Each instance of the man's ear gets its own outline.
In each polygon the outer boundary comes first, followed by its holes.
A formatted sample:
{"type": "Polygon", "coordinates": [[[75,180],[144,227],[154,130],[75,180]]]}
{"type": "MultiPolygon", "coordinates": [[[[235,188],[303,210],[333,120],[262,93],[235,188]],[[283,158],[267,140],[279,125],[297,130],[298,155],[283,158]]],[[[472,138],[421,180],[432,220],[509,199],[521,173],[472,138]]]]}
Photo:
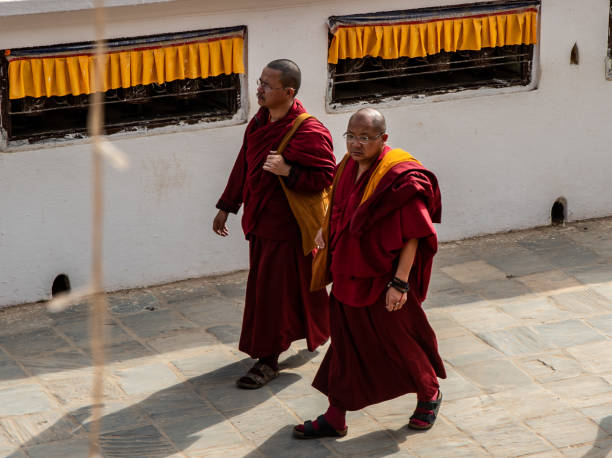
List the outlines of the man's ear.
{"type": "Polygon", "coordinates": [[[384,141],[382,142],[386,142],[388,138],[388,134],[386,133],[382,135],[381,138],[384,141]]]}

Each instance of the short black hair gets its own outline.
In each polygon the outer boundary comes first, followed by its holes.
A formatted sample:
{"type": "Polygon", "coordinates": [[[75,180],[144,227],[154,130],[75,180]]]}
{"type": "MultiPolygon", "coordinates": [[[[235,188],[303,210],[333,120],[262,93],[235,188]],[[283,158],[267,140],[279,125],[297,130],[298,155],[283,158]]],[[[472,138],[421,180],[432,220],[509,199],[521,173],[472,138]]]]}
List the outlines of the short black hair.
{"type": "Polygon", "coordinates": [[[294,88],[294,95],[297,95],[299,89],[301,84],[301,71],[296,63],[288,59],[276,59],[267,64],[267,67],[281,72],[280,80],[284,88],[294,88]]]}

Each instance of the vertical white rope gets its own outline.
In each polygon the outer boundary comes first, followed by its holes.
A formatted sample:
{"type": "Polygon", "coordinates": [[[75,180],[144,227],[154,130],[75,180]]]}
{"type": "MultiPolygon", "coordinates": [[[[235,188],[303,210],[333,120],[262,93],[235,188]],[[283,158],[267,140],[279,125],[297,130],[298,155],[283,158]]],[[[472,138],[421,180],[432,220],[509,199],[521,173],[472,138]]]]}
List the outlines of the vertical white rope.
{"type": "Polygon", "coordinates": [[[104,55],[105,49],[104,39],[105,13],[103,0],[95,0],[94,18],[96,45],[93,88],[93,92],[90,98],[90,104],[88,124],[93,149],[92,160],[92,254],[91,287],[93,294],[90,309],[90,334],[94,375],[92,394],[92,420],[89,435],[89,457],[96,457],[101,456],[100,438],[100,421],[102,416],[104,391],[104,365],[105,361],[104,340],[104,324],[106,309],[106,300],[103,290],[103,222],[104,201],[103,188],[103,152],[102,139],[104,120],[103,103],[103,81],[105,69],[104,55]]]}

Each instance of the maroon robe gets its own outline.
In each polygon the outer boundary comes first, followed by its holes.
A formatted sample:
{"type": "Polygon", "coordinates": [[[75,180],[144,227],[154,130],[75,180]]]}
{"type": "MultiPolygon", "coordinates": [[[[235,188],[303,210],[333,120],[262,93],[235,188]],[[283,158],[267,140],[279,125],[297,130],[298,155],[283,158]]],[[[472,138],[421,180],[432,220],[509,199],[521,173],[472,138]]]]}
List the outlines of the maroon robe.
{"type": "MultiPolygon", "coordinates": [[[[242,226],[249,243],[250,269],[247,284],[243,322],[239,349],[254,358],[278,354],[287,349],[293,341],[306,338],[308,349],[312,351],[329,337],[328,296],[326,290],[310,293],[309,288],[313,255],[304,256],[299,228],[280,184],[278,176],[263,170],[263,165],[268,154],[277,147],[297,116],[306,111],[297,99],[286,116],[275,122],[269,122],[269,109],[261,108],[247,126],[242,146],[235,163],[225,190],[216,207],[235,214],[244,202],[242,226]]],[[[291,190],[317,193],[332,183],[335,164],[331,134],[317,119],[310,118],[305,120],[294,135],[283,153],[284,158],[292,167],[290,175],[282,178],[291,190]]]]}
{"type": "Polygon", "coordinates": [[[386,146],[380,157],[355,183],[358,165],[350,158],[336,186],[331,212],[329,247],[331,255],[332,294],[330,301],[331,344],[312,385],[328,396],[332,405],[348,410],[356,410],[414,391],[429,399],[434,396],[439,385],[436,377],[446,378],[446,373],[437,349],[436,337],[421,306],[426,295],[434,255],[437,250],[437,238],[432,222],[439,222],[441,210],[440,196],[435,176],[416,162],[406,162],[396,165],[383,177],[372,195],[360,205],[367,182],[378,162],[391,149],[386,146]],[[407,301],[399,311],[390,312],[385,308],[387,284],[395,274],[401,250],[411,238],[419,238],[419,243],[409,279],[410,286],[407,301]]]}

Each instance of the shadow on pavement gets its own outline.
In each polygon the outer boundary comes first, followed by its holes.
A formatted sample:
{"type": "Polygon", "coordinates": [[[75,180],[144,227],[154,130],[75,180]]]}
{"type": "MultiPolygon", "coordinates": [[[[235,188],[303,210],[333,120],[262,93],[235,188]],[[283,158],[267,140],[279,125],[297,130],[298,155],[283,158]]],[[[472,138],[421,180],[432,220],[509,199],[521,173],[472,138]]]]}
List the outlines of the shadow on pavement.
{"type": "Polygon", "coordinates": [[[611,451],[612,453],[612,415],[609,415],[601,420],[599,424],[599,432],[594,445],[583,457],[584,458],[608,457],[611,451]]]}
{"type": "Polygon", "coordinates": [[[321,457],[328,457],[332,453],[342,456],[365,456],[372,458],[389,456],[399,452],[398,443],[404,442],[408,436],[424,433],[410,430],[405,426],[395,430],[388,429],[375,431],[348,439],[344,438],[340,439],[333,438],[313,439],[306,440],[294,438],[292,432],[294,425],[287,425],[279,430],[245,458],[254,458],[263,456],[289,456],[314,458],[321,457]]]}
{"type": "MultiPolygon", "coordinates": [[[[128,405],[124,402],[111,400],[105,403],[106,414],[101,419],[101,445],[104,456],[129,457],[167,457],[194,446],[198,450],[227,445],[241,445],[245,440],[225,421],[242,415],[271,399],[275,392],[282,390],[300,380],[300,376],[294,373],[283,373],[268,386],[255,390],[239,390],[234,383],[236,374],[243,374],[253,361],[247,358],[153,393],[139,402],[128,405]]],[[[54,432],[68,424],[80,425],[73,432],[72,439],[84,441],[91,426],[91,406],[84,406],[65,415],[52,425],[22,446],[32,456],[77,456],[71,453],[70,441],[50,442],[54,432]],[[63,455],[56,452],[65,450],[63,455]]],[[[296,368],[309,361],[319,353],[303,350],[283,360],[282,369],[296,368]]],[[[23,456],[16,450],[10,457],[23,456]]]]}

